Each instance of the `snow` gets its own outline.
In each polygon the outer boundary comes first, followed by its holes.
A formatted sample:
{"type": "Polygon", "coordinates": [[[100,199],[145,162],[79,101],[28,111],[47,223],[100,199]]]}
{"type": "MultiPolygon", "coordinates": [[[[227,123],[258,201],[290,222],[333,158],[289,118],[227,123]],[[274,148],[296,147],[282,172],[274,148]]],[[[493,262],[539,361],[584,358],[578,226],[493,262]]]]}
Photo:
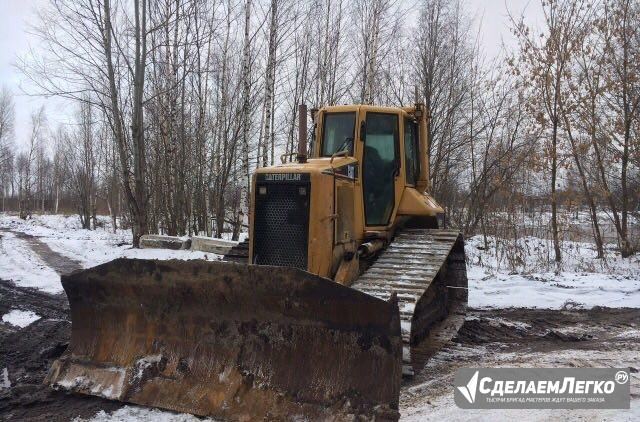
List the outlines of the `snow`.
{"type": "MultiPolygon", "coordinates": [[[[597,259],[594,247],[591,243],[563,241],[563,264],[559,267],[548,264],[553,252],[550,240],[531,237],[524,237],[514,241],[489,237],[487,249],[481,236],[475,236],[466,240],[465,250],[467,255],[469,287],[469,306],[479,308],[523,307],[557,309],[568,307],[590,308],[596,306],[619,307],[640,307],[640,255],[624,259],[610,246],[605,249],[605,259],[597,259]]],[[[95,230],[82,230],[78,216],[52,215],[36,215],[28,220],[0,213],[0,228],[22,232],[38,237],[54,251],[79,262],[82,267],[87,268],[121,257],[147,259],[196,259],[219,260],[221,255],[196,251],[156,249],[132,249],[130,232],[125,230],[112,231],[110,220],[104,216],[99,217],[99,227],[95,230]]],[[[13,233],[2,231],[0,242],[0,279],[10,279],[20,286],[37,288],[49,293],[57,293],[62,291],[58,275],[31,250],[26,240],[18,238],[13,233]]]]}
{"type": "Polygon", "coordinates": [[[598,259],[594,244],[589,242],[565,241],[561,242],[562,262],[558,268],[553,260],[554,254],[552,240],[528,236],[519,238],[518,240],[489,237],[485,248],[483,237],[479,235],[465,239],[465,250],[468,264],[495,272],[500,272],[508,274],[555,274],[560,272],[579,273],[595,273],[613,275],[623,278],[640,278],[640,253],[627,258],[622,258],[612,243],[604,246],[604,259],[598,259]]]}
{"type": "Polygon", "coordinates": [[[630,410],[598,409],[538,409],[534,410],[526,409],[485,409],[479,410],[458,408],[454,403],[453,394],[438,398],[425,406],[406,409],[400,419],[404,422],[414,422],[429,420],[468,421],[497,421],[504,420],[533,421],[565,420],[612,421],[640,421],[640,400],[632,400],[630,410]]]}
{"type": "Polygon", "coordinates": [[[640,278],[627,279],[609,274],[564,272],[558,275],[552,274],[511,275],[502,273],[492,274],[478,267],[473,267],[468,271],[469,285],[469,306],[475,308],[499,308],[514,307],[556,309],[569,308],[591,308],[596,306],[615,307],[640,307],[640,278]]]}
{"type": "MultiPolygon", "coordinates": [[[[214,419],[201,419],[189,414],[183,414],[160,410],[134,406],[125,406],[111,413],[103,411],[98,412],[93,418],[88,420],[92,422],[126,422],[134,420],[138,422],[214,422],[214,419]]],[[[73,422],[81,422],[86,421],[86,419],[76,418],[73,422]]]]}
{"type": "Polygon", "coordinates": [[[124,230],[118,230],[114,233],[109,219],[105,216],[100,216],[98,220],[101,226],[94,230],[82,229],[77,215],[68,216],[62,215],[34,215],[31,219],[22,220],[15,216],[0,213],[0,279],[9,280],[22,287],[32,287],[53,294],[59,293],[63,291],[58,274],[43,261],[36,253],[31,250],[27,241],[8,231],[2,231],[2,229],[25,233],[36,237],[48,245],[51,250],[76,261],[85,269],[122,257],[129,258],[164,260],[171,259],[201,259],[213,261],[222,259],[220,255],[198,251],[154,249],[134,249],[131,245],[131,232],[124,230]]]}
{"type": "MultiPolygon", "coordinates": [[[[640,400],[632,400],[630,410],[592,409],[579,410],[545,409],[530,410],[510,409],[472,410],[459,408],[455,405],[451,394],[439,398],[426,405],[413,408],[402,409],[400,421],[407,422],[419,422],[429,420],[471,421],[516,420],[527,421],[568,420],[600,420],[623,421],[640,421],[640,400]]],[[[188,414],[180,414],[172,412],[135,406],[126,406],[113,412],[109,413],[101,411],[87,421],[94,422],[125,422],[134,420],[138,422],[214,422],[214,419],[201,419],[188,414]]],[[[88,420],[77,418],[73,422],[83,422],[88,420]]]]}
{"type": "Polygon", "coordinates": [[[136,380],[142,379],[146,370],[155,364],[156,366],[162,359],[162,354],[157,354],[159,355],[146,356],[137,360],[135,366],[137,369],[136,375],[135,373],[134,378],[136,380]]]}
{"type": "Polygon", "coordinates": [[[72,379],[65,379],[57,382],[57,386],[58,385],[66,389],[69,389],[74,388],[79,386],[85,388],[89,385],[90,381],[85,377],[83,376],[79,376],[72,379]]]}
{"type": "Polygon", "coordinates": [[[77,261],[86,269],[121,257],[145,259],[203,259],[216,260],[221,258],[216,254],[185,250],[145,249],[133,249],[131,245],[132,239],[130,231],[118,229],[114,234],[109,219],[105,216],[97,217],[101,226],[94,230],[82,229],[78,216],[50,215],[35,215],[32,219],[22,220],[14,216],[0,214],[0,227],[23,232],[38,237],[48,245],[52,250],[77,261]]]}
{"type": "Polygon", "coordinates": [[[634,329],[628,329],[623,332],[619,334],[614,338],[622,340],[640,339],[640,330],[634,329]]]}
{"type": "Polygon", "coordinates": [[[515,307],[552,309],[573,308],[591,308],[596,306],[640,308],[640,257],[621,258],[613,248],[609,247],[605,252],[605,259],[597,259],[595,249],[589,243],[563,241],[563,262],[560,268],[551,270],[547,264],[551,246],[547,240],[529,237],[523,238],[513,244],[489,237],[489,248],[485,249],[481,235],[466,240],[465,251],[467,256],[469,291],[469,306],[476,308],[498,308],[515,307]]]}
{"type": "Polygon", "coordinates": [[[60,283],[58,274],[51,268],[46,265],[35,252],[33,252],[25,240],[17,238],[14,234],[0,231],[0,279],[9,279],[19,286],[36,288],[45,292],[53,294],[63,291],[60,283]]]}
{"type": "Polygon", "coordinates": [[[23,328],[27,326],[41,318],[40,316],[31,311],[11,310],[10,312],[2,316],[2,321],[10,324],[17,327],[23,328]]]}
{"type": "Polygon", "coordinates": [[[402,334],[409,334],[410,336],[411,328],[411,322],[402,320],[401,323],[401,328],[402,334]]]}
{"type": "Polygon", "coordinates": [[[5,367],[2,372],[2,379],[0,382],[0,390],[5,389],[11,388],[11,383],[8,376],[8,369],[5,367]]]}
{"type": "MultiPolygon", "coordinates": [[[[611,246],[605,250],[605,259],[596,259],[595,250],[590,243],[563,241],[563,264],[557,267],[548,261],[553,252],[552,246],[548,240],[531,237],[522,238],[514,242],[502,239],[489,238],[487,249],[481,236],[476,236],[466,240],[469,287],[469,306],[476,308],[495,308],[518,307],[556,309],[571,307],[589,308],[599,306],[640,308],[640,255],[623,260],[611,246]]],[[[21,286],[34,287],[49,293],[61,292],[61,288],[58,275],[30,249],[28,242],[1,228],[36,236],[54,251],[79,262],[82,267],[87,268],[121,257],[155,259],[199,259],[218,260],[221,256],[209,253],[180,250],[146,249],[140,250],[131,248],[131,233],[123,230],[112,231],[109,220],[104,216],[99,219],[102,226],[95,230],[82,230],[77,216],[48,215],[36,216],[26,221],[0,213],[0,279],[11,280],[21,286]]],[[[554,410],[496,410],[470,411],[457,408],[453,402],[452,394],[444,394],[429,401],[407,404],[401,408],[401,420],[408,421],[449,419],[454,420],[495,420],[519,418],[525,420],[572,419],[585,419],[640,420],[640,400],[633,400],[630,411],[554,410]]],[[[99,411],[91,420],[96,422],[111,421],[128,421],[193,422],[202,420],[191,415],[128,405],[114,412],[99,411]]],[[[40,317],[32,313],[12,309],[2,320],[15,325],[31,323],[40,317]]],[[[555,367],[557,362],[532,359],[525,362],[530,366],[555,367]]],[[[6,367],[0,375],[0,389],[10,386],[6,367]]],[[[580,366],[599,366],[605,355],[578,364],[580,366]]],[[[637,338],[640,334],[637,329],[631,328],[621,334],[625,338],[637,338]]],[[[140,370],[153,363],[157,356],[141,358],[140,370]]],[[[408,389],[406,394],[419,394],[424,385],[417,385],[408,389]]],[[[526,324],[506,321],[516,329],[528,329],[526,324]]],[[[482,350],[483,346],[477,345],[467,351],[473,355],[482,350]]],[[[447,359],[459,359],[464,352],[456,348],[455,355],[447,359]]],[[[575,351],[568,350],[565,359],[575,359],[575,351]]],[[[505,324],[500,318],[495,318],[495,324],[505,324]]],[[[610,359],[612,351],[608,351],[606,357],[610,359]]],[[[508,359],[507,353],[499,359],[508,359]]]]}
{"type": "MultiPolygon", "coordinates": [[[[609,409],[488,409],[477,410],[457,408],[453,398],[453,371],[447,381],[448,387],[436,394],[436,397],[427,398],[433,391],[434,380],[430,378],[427,382],[411,386],[401,397],[401,422],[413,422],[429,420],[466,421],[500,421],[505,420],[534,421],[567,421],[574,420],[597,421],[640,421],[640,401],[638,397],[640,378],[637,373],[631,373],[631,404],[629,410],[609,409]]],[[[441,351],[426,364],[425,371],[440,361],[460,360],[467,363],[461,366],[513,368],[517,367],[538,368],[585,367],[607,367],[612,368],[637,367],[639,361],[637,350],[600,350],[578,349],[557,350],[552,353],[544,352],[529,353],[525,350],[514,352],[487,351],[470,350],[466,357],[464,349],[456,348],[452,351],[441,351]]]]}

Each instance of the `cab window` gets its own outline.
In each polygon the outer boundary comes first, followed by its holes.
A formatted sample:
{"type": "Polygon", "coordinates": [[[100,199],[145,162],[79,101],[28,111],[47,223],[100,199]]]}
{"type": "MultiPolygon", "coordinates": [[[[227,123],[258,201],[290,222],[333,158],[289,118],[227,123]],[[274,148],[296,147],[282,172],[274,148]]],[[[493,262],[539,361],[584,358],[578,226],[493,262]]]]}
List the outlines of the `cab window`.
{"type": "Polygon", "coordinates": [[[406,183],[412,185],[416,184],[419,174],[419,161],[418,152],[419,150],[418,145],[417,126],[415,122],[409,119],[405,119],[404,126],[404,147],[405,155],[406,177],[406,183]]]}
{"type": "Polygon", "coordinates": [[[363,166],[363,188],[365,215],[365,222],[367,226],[386,226],[392,214],[394,206],[394,197],[395,179],[397,175],[399,158],[398,154],[399,128],[397,115],[391,114],[368,112],[366,116],[366,134],[364,143],[363,166]]]}
{"type": "Polygon", "coordinates": [[[338,152],[345,150],[349,150],[349,155],[353,155],[354,134],[355,124],[355,112],[342,112],[338,113],[325,113],[324,119],[322,141],[322,156],[329,157],[338,152]]]}

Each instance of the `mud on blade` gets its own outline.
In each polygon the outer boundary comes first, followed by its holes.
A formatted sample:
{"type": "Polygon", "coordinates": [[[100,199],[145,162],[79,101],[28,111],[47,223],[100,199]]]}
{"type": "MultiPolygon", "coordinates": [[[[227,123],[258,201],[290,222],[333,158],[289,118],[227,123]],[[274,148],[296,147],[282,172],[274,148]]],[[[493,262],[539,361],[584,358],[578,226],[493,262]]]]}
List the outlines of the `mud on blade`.
{"type": "Polygon", "coordinates": [[[401,369],[402,345],[397,303],[393,300],[386,302],[297,269],[199,261],[160,261],[119,259],[97,267],[61,277],[70,304],[72,320],[72,338],[66,353],[54,363],[45,382],[55,387],[140,404],[203,415],[234,419],[281,419],[299,416],[311,418],[332,418],[356,414],[383,419],[397,419],[401,369]]]}

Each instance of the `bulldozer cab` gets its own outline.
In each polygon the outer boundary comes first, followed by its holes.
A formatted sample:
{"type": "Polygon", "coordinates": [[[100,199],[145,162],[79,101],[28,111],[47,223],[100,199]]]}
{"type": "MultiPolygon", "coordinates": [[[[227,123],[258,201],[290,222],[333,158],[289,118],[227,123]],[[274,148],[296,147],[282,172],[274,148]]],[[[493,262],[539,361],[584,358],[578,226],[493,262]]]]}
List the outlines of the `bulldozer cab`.
{"type": "MultiPolygon", "coordinates": [[[[250,262],[261,265],[293,266],[335,280],[341,264],[350,259],[362,244],[372,239],[390,240],[394,230],[411,216],[433,217],[443,210],[425,193],[428,181],[426,114],[423,106],[419,104],[413,107],[399,108],[358,105],[325,107],[312,113],[314,124],[314,141],[309,157],[277,166],[258,169],[253,180],[254,189],[250,221],[250,262]]],[[[347,284],[358,275],[354,264],[348,275],[336,280],[347,284]]]]}
{"type": "Polygon", "coordinates": [[[376,107],[358,106],[356,107],[328,107],[320,111],[318,118],[320,124],[316,126],[318,133],[317,137],[320,141],[312,153],[314,157],[330,157],[341,153],[356,160],[353,165],[361,168],[360,177],[354,178],[357,183],[362,185],[362,215],[366,229],[375,229],[386,228],[392,224],[392,218],[405,185],[414,185],[418,158],[417,134],[415,117],[401,109],[376,107]]]}

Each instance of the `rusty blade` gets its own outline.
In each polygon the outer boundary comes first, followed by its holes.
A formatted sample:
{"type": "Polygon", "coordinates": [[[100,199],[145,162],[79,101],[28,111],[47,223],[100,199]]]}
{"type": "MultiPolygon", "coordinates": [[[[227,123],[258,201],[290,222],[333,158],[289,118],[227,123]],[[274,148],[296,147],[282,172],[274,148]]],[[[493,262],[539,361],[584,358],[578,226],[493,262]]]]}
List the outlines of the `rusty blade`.
{"type": "Polygon", "coordinates": [[[282,419],[299,416],[314,419],[359,415],[381,419],[397,419],[400,382],[402,349],[398,308],[395,300],[383,301],[298,269],[200,261],[160,261],[119,259],[94,268],[61,277],[70,304],[72,321],[72,338],[66,353],[54,363],[45,382],[54,387],[129,402],[196,414],[239,420],[282,419]]]}

